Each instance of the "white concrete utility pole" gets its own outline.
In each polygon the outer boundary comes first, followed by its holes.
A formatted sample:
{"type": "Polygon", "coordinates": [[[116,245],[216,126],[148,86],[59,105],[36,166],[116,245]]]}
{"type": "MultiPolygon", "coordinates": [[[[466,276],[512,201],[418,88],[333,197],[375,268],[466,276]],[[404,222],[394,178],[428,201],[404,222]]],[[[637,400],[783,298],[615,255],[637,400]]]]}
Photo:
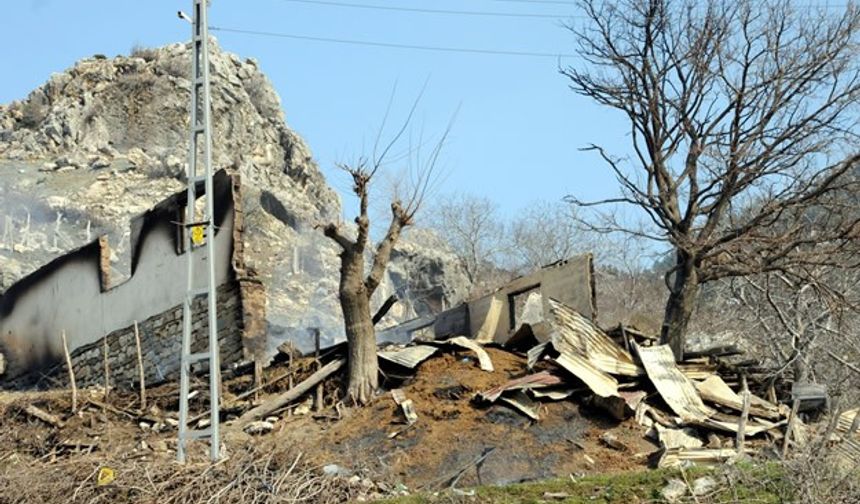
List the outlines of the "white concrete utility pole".
{"type": "Polygon", "coordinates": [[[187,259],[187,289],[183,307],[183,327],[180,372],[180,402],[177,459],[180,463],[185,463],[188,440],[208,438],[210,442],[210,457],[213,462],[220,458],[219,420],[220,371],[219,346],[217,328],[217,314],[214,251],[214,197],[211,158],[211,131],[210,74],[209,67],[207,0],[193,0],[192,29],[192,56],[190,122],[190,140],[187,175],[188,179],[186,207],[183,234],[184,249],[187,259]],[[209,363],[210,421],[208,428],[201,430],[188,430],[189,381],[192,364],[206,359],[209,363]],[[208,326],[208,351],[192,353],[191,346],[193,333],[194,301],[199,297],[205,297],[208,326]],[[204,276],[195,270],[195,249],[205,248],[204,262],[206,269],[204,276]],[[202,201],[202,212],[196,212],[198,196],[202,201]],[[206,279],[204,284],[199,281],[200,276],[206,279]]]}

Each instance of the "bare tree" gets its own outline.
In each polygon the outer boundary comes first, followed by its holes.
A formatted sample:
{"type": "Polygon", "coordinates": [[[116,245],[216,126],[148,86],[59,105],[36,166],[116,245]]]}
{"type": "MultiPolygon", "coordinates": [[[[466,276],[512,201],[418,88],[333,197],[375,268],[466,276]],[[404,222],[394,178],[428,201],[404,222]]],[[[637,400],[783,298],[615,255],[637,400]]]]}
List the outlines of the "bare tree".
{"type": "Polygon", "coordinates": [[[598,209],[602,221],[591,225],[599,231],[622,231],[669,243],[676,258],[666,277],[669,294],[664,316],[661,341],[670,344],[677,358],[682,358],[688,326],[700,285],[715,279],[776,271],[803,275],[801,266],[829,263],[833,251],[857,244],[858,219],[844,211],[844,199],[835,195],[856,190],[858,181],[852,174],[860,162],[857,107],[860,96],[860,59],[859,55],[860,11],[853,2],[837,13],[810,7],[794,10],[789,1],[755,0],[697,2],[690,0],[586,0],[581,3],[587,20],[583,27],[570,26],[586,64],[581,68],[561,68],[573,91],[622,113],[629,124],[633,150],[628,158],[615,157],[598,145],[591,146],[617,178],[622,193],[618,197],[586,203],[571,196],[570,201],[581,206],[608,205],[614,208],[630,205],[648,218],[649,228],[634,228],[598,209]]]}
{"type": "Polygon", "coordinates": [[[487,198],[461,193],[443,198],[436,206],[432,220],[432,226],[453,248],[465,270],[474,290],[484,287],[490,280],[491,273],[497,270],[502,252],[505,227],[498,215],[498,207],[496,203],[487,198]]]}
{"type": "MultiPolygon", "coordinates": [[[[339,223],[330,223],[324,226],[323,233],[339,245],[341,262],[339,292],[348,347],[348,376],[347,397],[355,404],[367,404],[378,386],[378,368],[376,339],[370,304],[371,297],[382,281],[394,246],[404,228],[412,224],[415,216],[437,179],[436,165],[450,129],[450,125],[431,149],[426,158],[422,159],[420,148],[409,147],[407,154],[399,157],[410,161],[404,179],[390,205],[391,219],[386,232],[370,254],[370,269],[366,272],[366,257],[370,247],[371,224],[368,211],[371,184],[377,174],[385,167],[389,155],[405,134],[419,102],[419,95],[398,131],[384,147],[379,148],[385,125],[384,119],[377,136],[372,157],[360,157],[355,163],[338,165],[352,178],[352,189],[359,201],[359,212],[355,220],[355,237],[339,223]]],[[[392,107],[390,101],[385,116],[386,120],[392,107]]]]}
{"type": "MultiPolygon", "coordinates": [[[[817,371],[833,367],[831,357],[839,361],[847,354],[852,362],[860,350],[860,345],[852,333],[856,328],[858,304],[860,297],[857,283],[860,278],[860,272],[841,268],[809,267],[803,276],[773,272],[729,280],[731,298],[753,318],[746,331],[759,333],[772,362],[776,363],[775,376],[790,370],[795,381],[818,380],[817,371]]],[[[746,315],[735,312],[734,317],[746,315]]]]}
{"type": "MultiPolygon", "coordinates": [[[[594,255],[598,312],[602,324],[623,323],[650,332],[658,331],[662,320],[655,317],[665,302],[665,289],[659,267],[654,262],[654,251],[651,243],[639,237],[626,235],[603,235],[594,236],[588,242],[594,255]]],[[[584,231],[582,234],[587,236],[595,233],[584,231]]]]}
{"type": "Polygon", "coordinates": [[[510,225],[511,245],[511,259],[517,269],[535,269],[567,258],[579,252],[590,249],[586,234],[582,232],[574,217],[576,209],[561,201],[557,202],[536,201],[520,212],[510,225]]]}

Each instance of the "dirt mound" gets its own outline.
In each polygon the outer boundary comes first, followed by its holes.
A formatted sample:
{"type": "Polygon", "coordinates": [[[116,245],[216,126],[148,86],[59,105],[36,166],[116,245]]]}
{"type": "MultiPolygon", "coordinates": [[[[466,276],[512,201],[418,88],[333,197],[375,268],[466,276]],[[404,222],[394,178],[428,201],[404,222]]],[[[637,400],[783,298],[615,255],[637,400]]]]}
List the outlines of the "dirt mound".
{"type": "Polygon", "coordinates": [[[501,385],[513,378],[526,374],[525,359],[502,350],[487,348],[495,368],[494,372],[482,371],[468,351],[437,356],[421,364],[416,374],[400,386],[407,398],[413,401],[419,420],[410,426],[389,393],[383,395],[368,407],[347,411],[344,419],[331,422],[308,418],[292,423],[278,435],[278,444],[286,442],[299,446],[322,464],[335,464],[372,478],[401,482],[412,488],[434,488],[448,486],[456,478],[459,485],[500,484],[580,473],[618,471],[644,466],[648,454],[657,448],[642,438],[641,428],[632,421],[619,422],[571,401],[545,402],[540,405],[540,421],[534,422],[516,410],[500,404],[483,407],[472,401],[475,393],[501,385]],[[621,451],[602,445],[598,436],[608,431],[615,435],[629,450],[621,451]]]}

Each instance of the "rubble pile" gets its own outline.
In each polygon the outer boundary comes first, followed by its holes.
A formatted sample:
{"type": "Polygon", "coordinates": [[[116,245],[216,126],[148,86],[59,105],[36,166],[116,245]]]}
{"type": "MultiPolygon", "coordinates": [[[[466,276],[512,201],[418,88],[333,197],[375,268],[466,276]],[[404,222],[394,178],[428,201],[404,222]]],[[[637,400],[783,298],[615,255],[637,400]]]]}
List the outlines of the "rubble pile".
{"type": "MultiPolygon", "coordinates": [[[[468,396],[470,413],[490,417],[492,409],[501,406],[521,416],[527,425],[536,426],[557,420],[556,405],[573,403],[609,421],[596,438],[602,448],[623,453],[655,467],[677,467],[692,464],[716,464],[735,461],[755,455],[779,455],[804,444],[813,426],[805,425],[798,411],[814,410],[817,406],[798,392],[797,384],[793,387],[765,373],[754,360],[742,360],[742,352],[731,346],[691,351],[686,358],[678,363],[668,346],[657,344],[658,337],[622,325],[606,332],[571,307],[535,292],[529,295],[519,325],[511,331],[507,341],[482,344],[464,336],[422,340],[405,345],[383,347],[379,353],[384,376],[397,376],[398,380],[388,380],[392,403],[389,421],[406,425],[403,429],[389,428],[386,437],[393,438],[428,421],[430,431],[440,428],[439,419],[463,415],[463,408],[439,414],[437,398],[468,396]],[[499,358],[505,362],[502,375],[507,378],[490,386],[465,381],[434,389],[435,399],[423,396],[421,391],[399,385],[424,381],[422,366],[435,367],[433,362],[453,351],[457,358],[471,362],[472,367],[493,374],[499,358]],[[642,445],[616,433],[618,426],[635,430],[651,444],[643,450],[642,445]]],[[[842,413],[833,435],[847,461],[855,459],[859,445],[857,410],[842,413]]],[[[571,450],[567,456],[587,462],[594,460],[588,452],[578,454],[571,450]]],[[[250,421],[266,411],[256,411],[245,418],[250,421]]],[[[425,436],[418,436],[418,443],[431,442],[425,436]]],[[[506,442],[498,441],[488,448],[495,449],[506,442]]],[[[469,439],[463,432],[457,441],[469,439]]],[[[533,455],[541,460],[539,448],[533,455]]]]}
{"type": "MultiPolygon", "coordinates": [[[[781,387],[758,382],[753,366],[728,363],[726,348],[692,352],[693,357],[677,364],[668,347],[656,344],[656,338],[627,327],[604,331],[569,306],[534,292],[526,302],[531,306],[506,341],[481,344],[468,336],[425,337],[406,344],[384,344],[378,350],[383,388],[369,407],[348,409],[342,402],[345,344],[327,348],[319,357],[303,356],[290,345],[281,345],[279,356],[265,372],[262,388],[253,388],[253,380],[239,368],[226,373],[222,406],[224,454],[235,457],[251,447],[300,450],[323,474],[356,486],[367,499],[422,489],[431,490],[641,468],[726,463],[757,453],[771,453],[802,444],[810,433],[794,409],[753,392],[767,384],[772,393],[781,387]]],[[[71,412],[67,392],[5,392],[0,455],[5,464],[63,461],[84,457],[112,457],[118,460],[170,460],[174,455],[177,420],[177,385],[169,384],[148,390],[149,404],[144,410],[133,393],[95,388],[83,391],[79,411],[71,412]]],[[[832,428],[837,450],[850,460],[859,454],[858,410],[844,412],[832,428]]],[[[192,428],[205,428],[209,416],[203,393],[192,396],[192,428]]],[[[205,446],[197,445],[191,459],[206,460],[205,446]]],[[[206,389],[204,379],[191,388],[206,389]]]]}

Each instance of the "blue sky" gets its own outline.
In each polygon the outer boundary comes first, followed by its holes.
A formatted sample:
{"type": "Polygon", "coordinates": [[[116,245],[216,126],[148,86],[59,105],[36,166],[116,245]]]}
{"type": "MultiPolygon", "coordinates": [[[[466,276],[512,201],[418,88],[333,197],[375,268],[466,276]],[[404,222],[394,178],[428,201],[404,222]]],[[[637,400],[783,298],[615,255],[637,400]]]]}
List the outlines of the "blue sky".
{"type": "MultiPolygon", "coordinates": [[[[557,71],[558,59],[431,52],[333,44],[219,32],[213,32],[224,49],[258,60],[280,94],[288,123],[306,139],[332,185],[343,193],[349,186],[333,165],[361,153],[371,144],[394,84],[399,88],[392,116],[403,116],[426,80],[428,84],[414,125],[430,135],[441,132],[453,113],[460,108],[442,161],[448,174],[439,192],[465,191],[492,198],[508,216],[535,200],[557,200],[572,192],[585,199],[614,195],[614,181],[593,154],[577,151],[592,141],[623,152],[627,134],[619,116],[573,94],[557,71]]],[[[0,60],[6,70],[0,85],[0,103],[22,98],[56,71],[69,67],[78,59],[98,53],[109,55],[127,54],[133,45],[156,46],[188,39],[189,26],[174,16],[179,8],[190,12],[190,0],[108,1],[29,0],[4,3],[4,24],[0,34],[0,60]]],[[[572,54],[572,37],[560,24],[565,18],[540,18],[452,15],[355,9],[278,0],[214,0],[210,10],[210,25],[251,30],[408,44],[572,54]]],[[[350,0],[357,3],[421,8],[577,16],[576,6],[491,0],[350,0]]],[[[568,56],[561,62],[577,62],[568,56]]]]}

